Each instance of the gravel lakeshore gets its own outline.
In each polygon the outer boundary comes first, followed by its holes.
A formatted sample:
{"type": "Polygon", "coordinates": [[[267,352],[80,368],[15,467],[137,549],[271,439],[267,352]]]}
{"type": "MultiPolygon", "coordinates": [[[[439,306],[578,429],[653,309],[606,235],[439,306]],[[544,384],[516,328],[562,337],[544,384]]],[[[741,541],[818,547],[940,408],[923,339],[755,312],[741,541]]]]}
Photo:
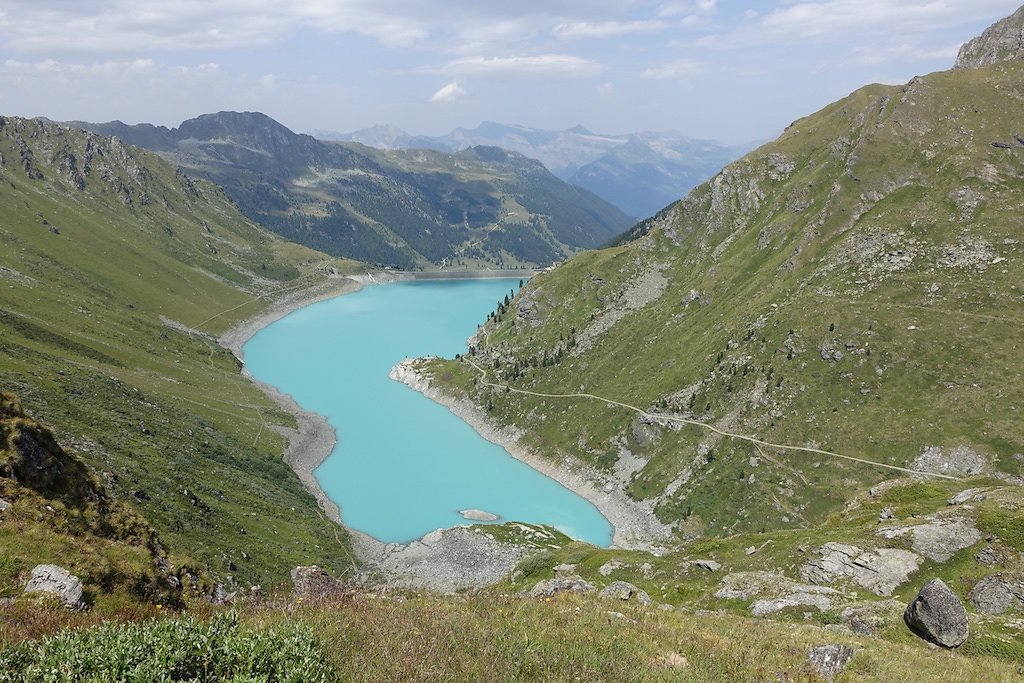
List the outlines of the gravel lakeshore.
{"type": "Polygon", "coordinates": [[[468,424],[484,438],[502,447],[515,458],[553,479],[595,505],[614,527],[613,548],[648,550],[672,539],[671,530],[655,518],[652,504],[630,499],[622,489],[622,484],[610,476],[596,471],[578,462],[555,463],[531,451],[520,444],[521,433],[495,424],[481,407],[470,400],[452,396],[434,387],[426,374],[420,371],[417,359],[407,359],[391,369],[390,377],[409,386],[445,407],[468,424]]]}
{"type": "Polygon", "coordinates": [[[323,416],[302,409],[291,396],[270,385],[255,379],[244,366],[243,345],[260,330],[296,310],[314,303],[357,291],[369,280],[366,276],[332,278],[311,288],[292,293],[275,302],[269,309],[240,323],[223,334],[218,341],[220,345],[230,350],[243,364],[242,374],[255,384],[283,410],[293,415],[297,422],[297,429],[282,428],[281,432],[288,438],[288,445],[283,458],[294,470],[305,487],[316,499],[329,518],[338,523],[342,524],[339,508],[322,490],[313,472],[332,451],[337,441],[335,432],[323,416]]]}

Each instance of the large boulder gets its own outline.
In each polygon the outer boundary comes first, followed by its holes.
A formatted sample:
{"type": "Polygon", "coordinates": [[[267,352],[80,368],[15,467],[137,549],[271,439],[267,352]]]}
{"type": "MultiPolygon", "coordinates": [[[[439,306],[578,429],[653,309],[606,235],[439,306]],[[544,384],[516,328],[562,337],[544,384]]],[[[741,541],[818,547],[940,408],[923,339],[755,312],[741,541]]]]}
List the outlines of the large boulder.
{"type": "Polygon", "coordinates": [[[953,591],[940,579],[935,578],[927,582],[907,607],[904,613],[904,619],[909,628],[921,637],[944,647],[951,648],[960,647],[966,640],[969,633],[967,614],[963,604],[953,591]]]}
{"type": "Polygon", "coordinates": [[[24,590],[25,593],[38,592],[55,595],[66,606],[77,609],[83,606],[82,600],[83,590],[81,580],[60,566],[49,564],[43,564],[35,567],[32,571],[31,577],[24,590]]]}

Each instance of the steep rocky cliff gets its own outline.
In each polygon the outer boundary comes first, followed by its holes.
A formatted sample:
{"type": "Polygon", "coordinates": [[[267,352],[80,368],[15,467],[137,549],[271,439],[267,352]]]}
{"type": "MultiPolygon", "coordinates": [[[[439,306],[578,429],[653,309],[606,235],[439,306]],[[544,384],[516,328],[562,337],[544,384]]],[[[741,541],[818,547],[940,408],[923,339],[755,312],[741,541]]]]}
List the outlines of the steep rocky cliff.
{"type": "Polygon", "coordinates": [[[1021,59],[1024,55],[1024,6],[1012,15],[1003,19],[990,27],[979,36],[965,43],[960,50],[955,65],[956,69],[980,68],[1001,61],[1021,59]]]}

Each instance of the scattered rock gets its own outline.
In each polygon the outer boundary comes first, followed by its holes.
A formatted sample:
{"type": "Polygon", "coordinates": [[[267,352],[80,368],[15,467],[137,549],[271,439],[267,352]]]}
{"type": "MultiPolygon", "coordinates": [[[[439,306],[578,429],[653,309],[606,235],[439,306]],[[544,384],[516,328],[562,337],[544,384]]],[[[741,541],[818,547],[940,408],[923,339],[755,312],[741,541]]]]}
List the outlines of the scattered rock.
{"type": "Polygon", "coordinates": [[[986,470],[988,465],[986,458],[982,455],[963,445],[945,451],[938,446],[926,446],[911,465],[911,470],[956,476],[966,476],[979,474],[986,470]]]}
{"type": "Polygon", "coordinates": [[[236,596],[236,592],[228,592],[222,584],[216,584],[212,594],[208,598],[213,604],[220,605],[226,605],[231,603],[236,596]]]}
{"type": "Polygon", "coordinates": [[[891,507],[884,507],[880,512],[879,517],[879,521],[891,519],[895,517],[895,510],[891,507]]]}
{"type": "Polygon", "coordinates": [[[992,545],[988,545],[977,553],[975,557],[976,561],[980,564],[988,566],[993,566],[999,563],[1002,559],[1000,553],[992,545]]]}
{"type": "Polygon", "coordinates": [[[721,569],[722,565],[718,562],[712,560],[706,559],[708,560],[698,560],[694,563],[701,568],[711,572],[715,572],[721,569]]]}
{"type": "Polygon", "coordinates": [[[577,576],[578,572],[577,571],[578,565],[574,564],[561,564],[554,567],[554,572],[557,577],[570,577],[577,576]]]}
{"type": "Polygon", "coordinates": [[[604,588],[600,593],[600,597],[607,599],[616,599],[624,601],[628,601],[632,598],[642,605],[647,606],[651,605],[652,601],[647,593],[633,584],[623,581],[615,581],[604,588]]]}
{"type": "Polygon", "coordinates": [[[661,656],[657,657],[654,661],[655,668],[668,669],[683,669],[688,667],[689,663],[686,657],[674,652],[661,656]]]}
{"type": "Polygon", "coordinates": [[[293,593],[296,600],[303,601],[321,601],[327,598],[339,596],[346,593],[343,582],[333,577],[324,570],[315,566],[297,566],[291,570],[291,578],[293,585],[293,593]]]}
{"type": "Polygon", "coordinates": [[[589,593],[596,592],[596,587],[592,584],[578,577],[574,578],[555,578],[542,581],[533,586],[530,590],[519,593],[519,597],[540,598],[549,598],[560,593],[589,593]]]}
{"type": "Polygon", "coordinates": [[[0,512],[6,511],[6,510],[10,509],[11,505],[10,503],[2,498],[0,498],[0,512]]]}
{"type": "Polygon", "coordinates": [[[885,548],[879,549],[874,552],[866,552],[855,546],[831,542],[823,545],[819,550],[821,558],[810,560],[799,569],[800,577],[815,584],[829,583],[839,578],[848,578],[856,584],[882,596],[889,596],[897,586],[906,581],[909,574],[917,570],[921,559],[917,554],[905,550],[885,548]]]}
{"type": "Polygon", "coordinates": [[[817,347],[822,360],[832,363],[842,361],[845,355],[830,342],[824,342],[817,347]]]}
{"type": "Polygon", "coordinates": [[[977,583],[968,595],[968,599],[977,611],[987,614],[1000,614],[1012,608],[1020,610],[1024,608],[1024,583],[1016,582],[1011,583],[999,575],[993,575],[984,578],[977,583]]]}
{"type": "Polygon", "coordinates": [[[616,559],[612,559],[603,564],[598,570],[599,575],[606,577],[618,570],[628,565],[616,559]]]}
{"type": "Polygon", "coordinates": [[[35,567],[32,571],[31,577],[24,590],[25,593],[40,592],[55,595],[68,607],[77,609],[83,606],[82,599],[83,591],[82,584],[79,578],[71,574],[65,569],[56,565],[48,564],[42,564],[35,567]]]}
{"type": "Polygon", "coordinates": [[[487,534],[464,526],[429,532],[419,540],[405,545],[387,545],[370,551],[381,553],[375,567],[386,575],[389,585],[451,593],[467,589],[475,589],[494,584],[506,577],[515,569],[517,563],[530,551],[527,547],[497,541],[487,534]]]}
{"type": "Polygon", "coordinates": [[[749,546],[751,547],[746,548],[744,552],[746,556],[747,555],[752,555],[756,553],[758,549],[754,546],[749,546]]]}
{"type": "Polygon", "coordinates": [[[894,599],[873,601],[850,606],[843,610],[841,614],[842,619],[853,633],[860,635],[875,635],[880,630],[899,619],[905,607],[894,599]]]}
{"type": "Polygon", "coordinates": [[[779,574],[766,572],[738,572],[726,576],[722,581],[722,586],[715,594],[715,598],[748,600],[755,597],[764,596],[751,604],[751,613],[755,616],[764,616],[792,606],[808,606],[823,610],[832,609],[832,597],[841,595],[836,589],[826,587],[798,584],[779,574]]]}
{"type": "Polygon", "coordinates": [[[813,648],[808,658],[808,663],[815,672],[827,681],[832,681],[837,674],[842,672],[855,653],[852,647],[840,644],[830,644],[813,648]]]}
{"type": "Polygon", "coordinates": [[[909,628],[921,637],[944,647],[951,648],[960,647],[966,640],[969,633],[967,614],[962,602],[942,580],[936,578],[927,582],[908,605],[904,614],[904,619],[909,628]]]}
{"type": "Polygon", "coordinates": [[[464,518],[471,521],[490,522],[498,521],[501,518],[498,515],[477,509],[467,509],[459,511],[459,514],[464,518]]]}
{"type": "Polygon", "coordinates": [[[980,488],[972,488],[964,490],[950,498],[947,502],[948,505],[953,506],[960,505],[972,500],[977,501],[985,500],[984,489],[980,488]]]}

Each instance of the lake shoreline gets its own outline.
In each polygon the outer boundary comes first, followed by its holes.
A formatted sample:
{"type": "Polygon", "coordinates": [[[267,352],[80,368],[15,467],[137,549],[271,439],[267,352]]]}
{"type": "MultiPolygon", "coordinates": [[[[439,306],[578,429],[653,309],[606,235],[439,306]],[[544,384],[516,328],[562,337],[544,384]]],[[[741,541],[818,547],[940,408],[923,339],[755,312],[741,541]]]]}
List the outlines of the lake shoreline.
{"type": "Polygon", "coordinates": [[[288,441],[283,457],[329,518],[344,527],[339,508],[325,493],[314,475],[316,468],[332,453],[337,441],[337,435],[324,416],[305,410],[299,406],[292,396],[252,376],[245,365],[243,346],[259,331],[297,310],[316,303],[355,292],[376,279],[368,275],[332,277],[311,287],[287,295],[272,303],[268,309],[242,321],[222,334],[218,340],[221,346],[231,351],[242,364],[241,373],[283,410],[296,419],[297,428],[278,428],[288,441]]]}
{"type": "Polygon", "coordinates": [[[390,376],[393,380],[403,383],[435,402],[448,408],[452,413],[472,427],[481,437],[503,448],[514,458],[553,480],[593,504],[613,527],[612,548],[650,551],[655,545],[671,541],[673,537],[670,529],[658,521],[654,515],[652,505],[630,499],[614,481],[581,463],[555,463],[520,444],[522,433],[514,429],[497,425],[479,405],[467,399],[454,396],[437,388],[421,367],[422,359],[407,359],[392,368],[390,376]]]}
{"type": "MultiPolygon", "coordinates": [[[[283,410],[296,418],[297,427],[278,430],[289,440],[283,457],[328,517],[347,531],[353,552],[366,571],[391,586],[450,592],[484,587],[502,579],[524,554],[523,548],[497,543],[484,534],[473,533],[467,524],[434,531],[406,544],[383,542],[344,524],[339,506],[326,495],[313,473],[333,451],[337,443],[337,435],[324,416],[302,409],[292,396],[252,376],[245,366],[243,345],[259,331],[295,311],[318,302],[357,292],[366,285],[416,280],[463,279],[488,276],[462,273],[462,277],[420,277],[406,272],[379,272],[350,276],[338,276],[281,298],[264,311],[242,321],[221,335],[218,342],[233,353],[243,364],[241,372],[283,410]],[[472,572],[465,564],[468,557],[473,557],[472,572]]],[[[636,506],[622,503],[609,507],[607,495],[600,495],[591,480],[526,452],[511,437],[498,438],[496,428],[485,424],[485,417],[475,414],[481,410],[467,401],[457,411],[449,398],[435,391],[425,392],[416,384],[423,384],[418,379],[412,383],[402,380],[434,401],[447,407],[485,439],[502,447],[514,457],[594,504],[614,527],[613,547],[649,550],[652,543],[665,537],[647,527],[653,515],[637,514],[636,506]]],[[[507,271],[490,277],[508,277],[507,271]]]]}

